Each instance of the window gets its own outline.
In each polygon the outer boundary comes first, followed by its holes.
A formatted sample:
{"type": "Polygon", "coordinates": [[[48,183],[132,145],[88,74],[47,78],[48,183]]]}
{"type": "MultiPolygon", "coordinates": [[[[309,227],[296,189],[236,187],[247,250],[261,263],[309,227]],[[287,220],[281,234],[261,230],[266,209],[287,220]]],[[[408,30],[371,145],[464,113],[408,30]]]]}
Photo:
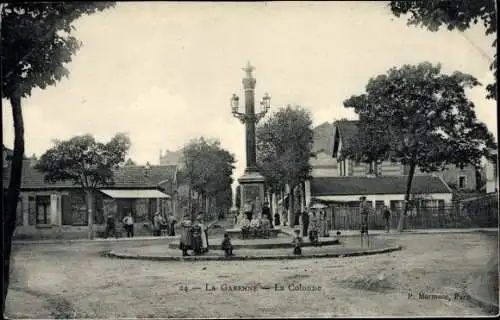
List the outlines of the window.
{"type": "Polygon", "coordinates": [[[50,224],[50,196],[36,196],[36,224],[50,224]]]}
{"type": "Polygon", "coordinates": [[[466,177],[464,176],[459,176],[458,182],[459,188],[460,189],[465,189],[466,187],[466,177]]]}

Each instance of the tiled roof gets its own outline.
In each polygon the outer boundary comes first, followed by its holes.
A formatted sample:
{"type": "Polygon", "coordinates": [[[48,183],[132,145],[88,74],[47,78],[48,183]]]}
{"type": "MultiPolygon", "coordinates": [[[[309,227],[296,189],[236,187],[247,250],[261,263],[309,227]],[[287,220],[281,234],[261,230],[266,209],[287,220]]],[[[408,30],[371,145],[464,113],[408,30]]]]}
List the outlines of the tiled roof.
{"type": "Polygon", "coordinates": [[[341,120],[334,122],[334,126],[338,129],[336,132],[340,132],[340,136],[342,143],[344,147],[347,146],[351,138],[354,137],[358,130],[358,125],[359,121],[355,120],[341,120]]]}
{"type": "MultiPolygon", "coordinates": [[[[110,187],[115,188],[148,188],[157,187],[160,182],[167,180],[173,183],[175,176],[176,166],[151,166],[149,170],[146,170],[145,166],[123,166],[114,171],[114,184],[110,187]]],[[[78,188],[79,186],[75,185],[70,181],[58,181],[54,183],[49,183],[44,180],[44,174],[31,166],[29,160],[25,160],[23,164],[23,172],[21,184],[21,189],[49,189],[72,188],[78,188]]],[[[10,168],[5,168],[3,172],[3,188],[8,187],[10,175],[10,168]]]]}
{"type": "Polygon", "coordinates": [[[161,165],[159,166],[151,166],[147,171],[145,166],[125,166],[120,168],[114,172],[114,187],[132,188],[135,187],[146,187],[157,186],[161,182],[167,180],[173,182],[175,177],[176,165],[161,165]]]}
{"type": "MultiPolygon", "coordinates": [[[[407,176],[390,176],[368,177],[359,177],[350,176],[346,177],[339,177],[317,178],[312,179],[311,184],[311,196],[341,195],[365,195],[388,194],[405,194],[406,188],[407,176]]],[[[411,193],[416,194],[445,193],[451,193],[450,189],[439,177],[429,176],[414,176],[412,184],[411,193]]]]}
{"type": "Polygon", "coordinates": [[[330,153],[333,146],[333,124],[325,122],[313,129],[313,141],[312,152],[323,152],[330,153]]]}

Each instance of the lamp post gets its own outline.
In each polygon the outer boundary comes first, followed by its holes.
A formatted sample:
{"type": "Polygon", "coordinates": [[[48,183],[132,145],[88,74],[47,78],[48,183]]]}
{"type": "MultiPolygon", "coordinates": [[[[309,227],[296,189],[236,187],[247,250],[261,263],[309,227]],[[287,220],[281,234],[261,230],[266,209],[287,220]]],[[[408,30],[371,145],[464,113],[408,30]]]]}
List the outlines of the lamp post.
{"type": "Polygon", "coordinates": [[[256,132],[255,134],[256,123],[266,115],[270,108],[270,96],[266,93],[263,97],[260,103],[262,110],[255,114],[255,90],[256,80],[251,73],[256,69],[248,62],[247,66],[243,69],[247,75],[242,79],[245,95],[245,112],[239,112],[239,97],[234,93],[230,100],[231,109],[233,116],[237,118],[245,125],[246,147],[246,167],[243,176],[237,180],[241,186],[241,195],[240,216],[239,223],[243,222],[245,218],[243,214],[245,206],[251,202],[254,212],[258,214],[260,219],[261,207],[264,201],[264,178],[258,170],[256,159],[256,132]]]}

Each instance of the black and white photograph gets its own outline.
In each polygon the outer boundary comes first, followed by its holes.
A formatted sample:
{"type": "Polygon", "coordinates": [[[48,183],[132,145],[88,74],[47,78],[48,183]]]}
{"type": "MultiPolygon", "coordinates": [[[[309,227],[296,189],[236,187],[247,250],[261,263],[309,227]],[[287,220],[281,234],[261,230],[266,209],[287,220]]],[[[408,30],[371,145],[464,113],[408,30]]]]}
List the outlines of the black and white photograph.
{"type": "Polygon", "coordinates": [[[2,146],[2,316],[6,319],[134,319],[345,318],[498,317],[499,312],[497,64],[497,3],[493,0],[287,1],[226,2],[194,1],[0,2],[2,146]]]}

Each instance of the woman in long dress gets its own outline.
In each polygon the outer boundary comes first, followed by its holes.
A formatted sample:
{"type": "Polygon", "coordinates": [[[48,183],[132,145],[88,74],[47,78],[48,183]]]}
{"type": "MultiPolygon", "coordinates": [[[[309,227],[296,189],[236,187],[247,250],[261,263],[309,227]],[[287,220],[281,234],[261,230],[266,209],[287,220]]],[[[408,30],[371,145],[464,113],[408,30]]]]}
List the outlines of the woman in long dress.
{"type": "Polygon", "coordinates": [[[182,222],[181,221],[180,242],[180,249],[182,250],[182,254],[183,256],[187,256],[187,250],[191,249],[191,229],[192,227],[191,222],[188,216],[185,216],[182,222]]]}
{"type": "Polygon", "coordinates": [[[197,219],[197,222],[200,227],[201,227],[201,236],[202,248],[202,252],[207,252],[208,250],[208,241],[207,228],[203,223],[201,216],[200,215],[197,219]]]}

